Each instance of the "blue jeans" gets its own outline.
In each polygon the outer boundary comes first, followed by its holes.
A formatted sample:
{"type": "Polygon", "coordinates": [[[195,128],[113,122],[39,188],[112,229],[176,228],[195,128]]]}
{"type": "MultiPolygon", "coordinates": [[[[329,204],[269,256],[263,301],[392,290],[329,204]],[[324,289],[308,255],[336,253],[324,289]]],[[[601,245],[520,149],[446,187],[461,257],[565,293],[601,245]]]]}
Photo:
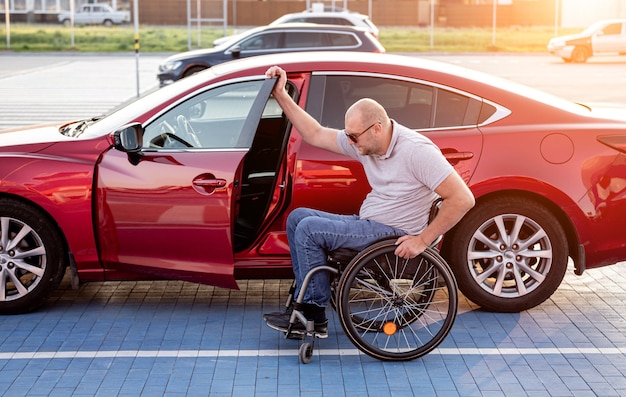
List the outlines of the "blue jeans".
{"type": "MultiPolygon", "coordinates": [[[[289,215],[287,221],[287,235],[291,253],[293,269],[297,285],[295,298],[299,294],[302,283],[309,270],[327,263],[327,253],[341,247],[360,251],[372,244],[385,238],[397,237],[407,234],[399,229],[393,228],[371,220],[362,220],[356,215],[339,215],[306,208],[297,208],[289,215]]],[[[331,297],[331,291],[328,272],[320,271],[312,277],[306,291],[303,303],[311,303],[321,307],[326,307],[331,297]]]]}

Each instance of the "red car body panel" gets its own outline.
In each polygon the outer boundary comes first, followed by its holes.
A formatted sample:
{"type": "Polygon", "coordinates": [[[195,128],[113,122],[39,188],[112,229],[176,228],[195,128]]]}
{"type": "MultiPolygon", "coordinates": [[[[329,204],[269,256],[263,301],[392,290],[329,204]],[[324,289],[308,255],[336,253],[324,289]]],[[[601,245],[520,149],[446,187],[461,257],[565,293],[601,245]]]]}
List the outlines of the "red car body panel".
{"type": "MultiPolygon", "coordinates": [[[[3,170],[11,170],[11,172],[3,174],[0,185],[3,194],[19,197],[34,203],[48,213],[55,221],[64,234],[70,250],[77,262],[81,264],[81,271],[86,273],[97,272],[95,276],[88,277],[88,279],[102,279],[103,275],[96,248],[92,224],[93,207],[91,198],[95,163],[101,152],[109,147],[108,138],[77,142],[73,141],[62,142],[40,148],[38,144],[26,145],[16,148],[12,151],[0,153],[3,170]]],[[[38,129],[33,131],[39,135],[46,135],[46,130],[38,129]]],[[[58,135],[58,128],[53,128],[54,133],[58,135]]],[[[18,131],[12,134],[22,134],[18,131]]]]}
{"type": "Polygon", "coordinates": [[[102,262],[104,266],[157,275],[164,278],[173,277],[214,284],[223,287],[235,288],[233,273],[232,233],[233,181],[245,151],[214,153],[214,164],[208,172],[205,153],[198,153],[195,157],[179,156],[175,153],[165,154],[146,154],[138,165],[133,165],[128,162],[124,153],[112,150],[105,153],[99,165],[97,184],[98,231],[102,262]]]}
{"type": "MultiPolygon", "coordinates": [[[[0,194],[31,202],[43,209],[58,226],[75,261],[79,277],[84,280],[147,278],[174,278],[234,288],[238,277],[275,277],[290,273],[291,264],[285,230],[286,215],[296,207],[306,206],[339,213],[357,213],[362,200],[370,189],[360,163],[304,144],[298,132],[292,127],[267,214],[254,241],[242,250],[233,249],[233,223],[237,215],[244,150],[214,151],[208,164],[206,152],[145,153],[137,165],[130,163],[127,154],[113,148],[110,133],[91,139],[73,139],[60,136],[54,141],[0,148],[0,194]]],[[[615,119],[593,117],[591,112],[550,106],[551,100],[529,98],[525,89],[509,90],[482,81],[486,78],[466,70],[462,73],[426,61],[373,54],[348,54],[342,57],[336,53],[328,55],[310,54],[252,58],[221,65],[160,90],[154,105],[126,119],[125,123],[148,123],[161,112],[198,89],[221,81],[263,76],[267,67],[279,62],[288,72],[288,78],[298,92],[297,101],[306,110],[310,98],[312,73],[371,73],[445,84],[509,108],[512,113],[492,123],[464,128],[423,130],[437,144],[475,194],[478,203],[489,197],[506,194],[527,195],[552,208],[566,233],[571,256],[582,269],[618,262],[626,258],[626,240],[622,220],[626,218],[626,156],[614,148],[597,141],[597,135],[626,136],[626,123],[615,119]]]]}

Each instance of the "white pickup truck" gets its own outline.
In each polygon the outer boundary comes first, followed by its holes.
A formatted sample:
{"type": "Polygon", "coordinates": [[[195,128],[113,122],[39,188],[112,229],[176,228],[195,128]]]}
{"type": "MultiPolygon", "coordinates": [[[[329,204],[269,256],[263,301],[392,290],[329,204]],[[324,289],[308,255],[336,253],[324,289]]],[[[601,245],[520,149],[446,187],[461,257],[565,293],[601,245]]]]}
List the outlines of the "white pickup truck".
{"type": "MultiPolygon", "coordinates": [[[[83,4],[74,14],[74,25],[101,24],[105,26],[110,26],[114,24],[130,23],[130,12],[126,11],[117,11],[107,4],[99,4],[83,4]]],[[[63,12],[58,15],[58,21],[66,26],[71,24],[71,12],[63,12]]]]}

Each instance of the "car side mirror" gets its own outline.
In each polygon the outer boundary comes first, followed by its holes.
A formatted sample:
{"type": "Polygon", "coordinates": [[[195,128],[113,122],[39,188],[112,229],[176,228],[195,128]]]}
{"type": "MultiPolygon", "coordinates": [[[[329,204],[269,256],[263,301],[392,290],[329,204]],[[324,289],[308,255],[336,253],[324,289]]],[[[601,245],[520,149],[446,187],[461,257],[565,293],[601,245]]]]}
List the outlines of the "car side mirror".
{"type": "Polygon", "coordinates": [[[239,45],[235,45],[237,46],[234,46],[230,49],[232,57],[235,58],[239,58],[240,56],[241,51],[241,47],[239,45]]]}
{"type": "Polygon", "coordinates": [[[140,123],[133,123],[118,130],[113,133],[113,140],[115,149],[127,153],[130,162],[134,165],[138,164],[142,156],[141,150],[143,145],[143,141],[144,129],[140,123]]]}

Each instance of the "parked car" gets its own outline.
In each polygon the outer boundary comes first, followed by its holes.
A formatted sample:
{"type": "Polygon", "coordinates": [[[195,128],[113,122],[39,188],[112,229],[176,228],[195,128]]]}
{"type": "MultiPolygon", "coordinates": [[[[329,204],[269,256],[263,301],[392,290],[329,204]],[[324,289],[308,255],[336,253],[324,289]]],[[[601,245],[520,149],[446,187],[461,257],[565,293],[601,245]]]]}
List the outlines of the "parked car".
{"type": "Polygon", "coordinates": [[[158,78],[161,86],[168,84],[191,75],[220,63],[235,59],[280,52],[297,52],[323,50],[328,51],[348,51],[385,52],[384,47],[366,30],[354,27],[310,24],[284,24],[286,25],[268,26],[254,29],[234,38],[218,47],[184,52],[167,58],[159,67],[158,78]]]}
{"type": "Polygon", "coordinates": [[[548,46],[548,52],[552,54],[560,57],[566,62],[585,63],[589,57],[596,55],[614,53],[612,54],[626,55],[626,19],[612,19],[597,22],[578,34],[557,37],[550,40],[548,46]]]}
{"type": "Polygon", "coordinates": [[[626,260],[623,226],[626,213],[626,116],[616,109],[595,109],[569,102],[511,82],[448,64],[397,55],[350,52],[308,52],[255,57],[225,63],[156,91],[104,117],[1,133],[0,141],[0,313],[18,313],[38,308],[58,285],[69,265],[73,282],[161,278],[185,280],[237,289],[236,279],[291,277],[291,265],[284,221],[294,208],[305,206],[338,213],[356,213],[369,187],[359,162],[305,144],[270,94],[276,81],[263,76],[270,65],[281,65],[288,73],[288,91],[300,105],[325,126],[343,128],[345,108],[361,97],[372,97],[384,105],[392,118],[431,137],[474,193],[477,205],[442,240],[441,251],[452,267],[464,295],[487,310],[513,312],[531,308],[543,302],[559,287],[571,258],[575,272],[626,260]]]}
{"type": "MultiPolygon", "coordinates": [[[[371,20],[369,16],[355,12],[341,9],[337,10],[331,10],[327,9],[317,10],[312,10],[288,14],[281,16],[268,25],[272,26],[291,23],[310,23],[335,25],[354,26],[363,28],[368,30],[374,37],[378,39],[379,33],[379,29],[371,20]]],[[[214,47],[220,45],[236,36],[240,35],[235,35],[227,36],[216,39],[213,43],[214,47]]]]}
{"type": "MultiPolygon", "coordinates": [[[[130,12],[114,10],[111,6],[105,3],[94,3],[90,4],[82,4],[74,14],[74,24],[79,25],[98,24],[106,26],[111,26],[114,24],[130,23],[130,12]]],[[[70,26],[72,16],[70,12],[63,12],[58,15],[58,21],[66,26],[70,26]]]]}

